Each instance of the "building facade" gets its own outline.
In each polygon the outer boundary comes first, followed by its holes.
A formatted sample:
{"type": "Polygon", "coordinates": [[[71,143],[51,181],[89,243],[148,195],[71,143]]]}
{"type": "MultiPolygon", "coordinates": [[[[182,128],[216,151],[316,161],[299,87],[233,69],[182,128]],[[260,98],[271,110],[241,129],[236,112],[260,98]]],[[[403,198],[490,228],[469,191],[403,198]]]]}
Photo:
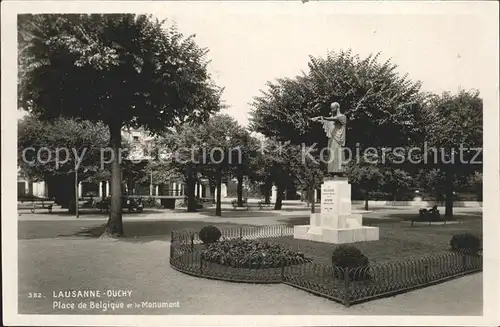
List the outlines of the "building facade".
{"type": "MultiPolygon", "coordinates": [[[[166,195],[167,196],[184,196],[186,187],[182,180],[176,180],[160,186],[154,179],[152,174],[148,182],[143,182],[137,181],[131,182],[124,180],[124,191],[127,195],[150,196],[166,195]]],[[[23,176],[21,169],[18,168],[18,198],[29,197],[33,196],[42,198],[55,197],[60,183],[62,183],[60,179],[45,181],[32,181],[23,176]]],[[[139,129],[123,129],[122,134],[123,140],[128,142],[131,147],[127,159],[136,162],[152,159],[150,150],[150,146],[153,139],[147,132],[139,129]]],[[[110,185],[109,181],[92,182],[83,181],[78,184],[78,197],[106,197],[110,195],[110,185]]],[[[197,183],[195,190],[195,195],[200,198],[211,197],[210,190],[207,182],[197,183]]],[[[225,184],[222,187],[221,197],[227,197],[227,188],[225,184]]]]}

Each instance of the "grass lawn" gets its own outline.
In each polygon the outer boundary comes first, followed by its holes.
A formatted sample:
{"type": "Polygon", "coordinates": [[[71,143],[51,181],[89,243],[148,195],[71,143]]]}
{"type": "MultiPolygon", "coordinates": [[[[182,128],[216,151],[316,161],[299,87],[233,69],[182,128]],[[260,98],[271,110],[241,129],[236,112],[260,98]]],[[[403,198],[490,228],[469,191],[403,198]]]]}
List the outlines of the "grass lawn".
{"type": "MultiPolygon", "coordinates": [[[[36,239],[75,238],[99,238],[105,230],[105,223],[93,221],[77,220],[73,221],[18,221],[18,239],[23,240],[36,239]]],[[[198,231],[204,226],[209,225],[214,225],[220,228],[233,228],[247,225],[224,222],[211,223],[193,220],[175,220],[170,221],[124,221],[125,237],[119,241],[150,242],[154,240],[169,241],[172,231],[186,229],[198,231]]]]}
{"type": "MultiPolygon", "coordinates": [[[[448,250],[451,237],[457,233],[470,232],[481,237],[482,233],[482,225],[481,221],[476,220],[457,224],[425,226],[411,227],[407,224],[403,223],[387,223],[379,224],[380,238],[378,241],[363,242],[351,243],[361,250],[369,259],[373,263],[429,254],[448,250]]],[[[294,239],[292,235],[287,237],[271,238],[262,239],[268,242],[280,244],[288,248],[305,253],[307,257],[312,259],[318,262],[330,265],[332,252],[339,245],[304,240],[294,239]]]]}

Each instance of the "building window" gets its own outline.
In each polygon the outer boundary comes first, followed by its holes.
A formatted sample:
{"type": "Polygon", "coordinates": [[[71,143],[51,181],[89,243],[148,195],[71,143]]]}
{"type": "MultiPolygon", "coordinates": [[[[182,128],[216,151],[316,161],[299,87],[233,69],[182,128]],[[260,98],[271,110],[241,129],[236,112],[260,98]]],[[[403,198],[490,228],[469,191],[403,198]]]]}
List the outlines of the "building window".
{"type": "Polygon", "coordinates": [[[135,141],[139,141],[139,136],[133,136],[133,140],[135,141]]]}

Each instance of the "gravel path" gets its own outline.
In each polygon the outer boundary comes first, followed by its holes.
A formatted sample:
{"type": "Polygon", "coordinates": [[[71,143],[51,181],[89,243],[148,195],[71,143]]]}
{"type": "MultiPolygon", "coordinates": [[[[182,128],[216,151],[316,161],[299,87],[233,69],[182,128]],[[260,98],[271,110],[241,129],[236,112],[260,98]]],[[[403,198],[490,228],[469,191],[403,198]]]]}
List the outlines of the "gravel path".
{"type": "Polygon", "coordinates": [[[482,315],[482,274],[472,275],[420,290],[347,308],[339,304],[285,285],[258,285],[229,283],[187,276],[170,268],[168,260],[169,242],[156,240],[122,241],[95,239],[35,239],[19,241],[19,314],[33,313],[88,314],[304,314],[393,315],[397,314],[420,315],[482,315]],[[108,290],[132,291],[131,297],[80,299],[68,299],[54,298],[53,292],[85,289],[98,290],[105,294],[108,290]],[[125,308],[104,311],[101,309],[53,309],[53,301],[63,304],[93,303],[104,302],[124,303],[125,308]],[[169,304],[172,308],[126,308],[127,304],[140,306],[144,303],[163,302],[169,304]],[[42,299],[29,299],[29,292],[42,293],[42,299]]]}

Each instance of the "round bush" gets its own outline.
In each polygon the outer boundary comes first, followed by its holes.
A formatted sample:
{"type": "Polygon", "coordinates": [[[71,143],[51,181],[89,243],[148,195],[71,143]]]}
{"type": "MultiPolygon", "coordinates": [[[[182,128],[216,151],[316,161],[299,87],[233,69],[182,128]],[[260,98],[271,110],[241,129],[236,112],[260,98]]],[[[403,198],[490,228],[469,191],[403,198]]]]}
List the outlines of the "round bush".
{"type": "Polygon", "coordinates": [[[201,253],[204,260],[231,267],[257,269],[268,268],[275,268],[287,265],[303,263],[308,261],[301,252],[295,252],[285,248],[277,244],[271,244],[255,240],[231,239],[233,240],[225,240],[211,244],[201,253]]]}
{"type": "Polygon", "coordinates": [[[209,244],[217,242],[221,237],[221,232],[217,227],[210,225],[202,228],[199,233],[199,237],[201,241],[205,244],[209,244]]]}
{"type": "Polygon", "coordinates": [[[352,280],[364,280],[369,279],[369,274],[368,270],[369,260],[359,249],[354,246],[350,245],[340,245],[333,251],[332,258],[332,262],[333,266],[343,269],[335,269],[335,276],[339,278],[344,278],[344,272],[349,269],[349,275],[352,280]]]}
{"type": "Polygon", "coordinates": [[[453,251],[463,251],[475,253],[480,250],[481,244],[481,240],[477,236],[470,233],[460,233],[462,234],[457,234],[452,237],[450,241],[450,246],[453,251]]]}

